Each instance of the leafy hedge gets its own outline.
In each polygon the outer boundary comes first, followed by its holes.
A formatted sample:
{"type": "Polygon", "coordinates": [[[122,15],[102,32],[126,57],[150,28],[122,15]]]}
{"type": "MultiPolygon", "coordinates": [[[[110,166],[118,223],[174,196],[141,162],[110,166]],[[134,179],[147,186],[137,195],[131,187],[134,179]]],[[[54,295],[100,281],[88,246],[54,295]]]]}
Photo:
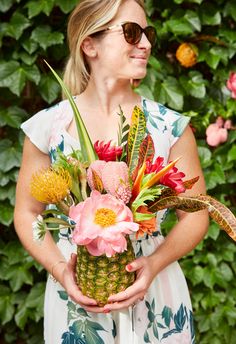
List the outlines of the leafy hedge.
{"type": "MultiPolygon", "coordinates": [[[[1,256],[0,277],[0,316],[1,324],[0,335],[5,343],[42,343],[43,290],[46,275],[42,268],[29,257],[19,243],[12,226],[15,185],[21,158],[23,135],[19,129],[20,123],[40,109],[59,100],[60,92],[59,87],[43,62],[45,58],[55,69],[62,70],[67,53],[65,34],[68,14],[78,1],[56,0],[1,0],[0,5],[0,187],[0,252],[1,256]]],[[[137,91],[150,98],[154,98],[166,105],[189,116],[198,141],[199,151],[209,193],[223,202],[235,212],[236,204],[235,190],[236,176],[234,169],[236,157],[236,131],[230,130],[227,142],[214,149],[207,145],[205,139],[205,128],[220,115],[225,119],[231,119],[235,124],[236,101],[232,99],[225,85],[231,71],[236,71],[236,4],[229,0],[194,0],[190,1],[174,0],[158,1],[146,0],[149,21],[157,28],[158,42],[150,60],[148,75],[137,91]],[[198,63],[188,69],[181,66],[174,55],[181,42],[192,42],[198,49],[198,63]]],[[[236,336],[236,267],[234,263],[236,256],[236,245],[212,222],[206,239],[197,248],[181,261],[182,266],[187,277],[194,308],[198,343],[226,344],[234,344],[236,336]]],[[[173,213],[163,227],[167,232],[175,220],[173,213]]]]}

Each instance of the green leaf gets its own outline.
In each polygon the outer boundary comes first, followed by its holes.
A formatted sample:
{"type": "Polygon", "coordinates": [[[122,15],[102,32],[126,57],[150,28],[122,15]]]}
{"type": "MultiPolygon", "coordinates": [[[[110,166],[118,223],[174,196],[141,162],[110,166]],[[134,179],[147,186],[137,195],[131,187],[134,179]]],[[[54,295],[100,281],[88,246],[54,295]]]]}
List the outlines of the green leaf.
{"type": "Polygon", "coordinates": [[[209,190],[214,188],[218,185],[226,183],[225,182],[225,175],[223,169],[223,167],[217,163],[215,164],[214,165],[214,169],[212,170],[206,171],[204,175],[208,191],[209,190]]]}
{"type": "Polygon", "coordinates": [[[226,15],[231,16],[234,20],[235,22],[236,20],[236,3],[232,1],[228,1],[226,4],[225,8],[224,9],[224,15],[226,15]]]}
{"type": "Polygon", "coordinates": [[[42,12],[49,16],[50,12],[51,12],[54,5],[54,0],[39,0],[35,1],[32,1],[28,2],[26,6],[28,9],[28,17],[31,18],[35,17],[36,16],[40,13],[42,12]]]}
{"type": "Polygon", "coordinates": [[[19,64],[18,62],[11,61],[9,62],[4,62],[0,63],[0,87],[7,87],[15,94],[19,96],[25,85],[25,83],[27,79],[32,81],[38,84],[38,83],[40,79],[40,74],[38,69],[37,66],[24,66],[19,64]]]}
{"type": "Polygon", "coordinates": [[[189,10],[187,10],[184,16],[184,17],[187,21],[188,22],[192,25],[193,29],[197,31],[201,31],[201,24],[198,14],[196,12],[189,10]]]}
{"type": "Polygon", "coordinates": [[[236,145],[233,145],[229,151],[227,155],[227,159],[230,163],[230,161],[235,161],[236,159],[236,145]]]}
{"type": "Polygon", "coordinates": [[[5,278],[9,280],[10,284],[11,287],[14,292],[18,291],[22,286],[22,285],[27,284],[32,285],[33,283],[33,279],[32,275],[26,266],[18,265],[11,265],[6,273],[6,274],[5,278]]]}
{"type": "Polygon", "coordinates": [[[78,1],[76,0],[69,0],[71,1],[65,0],[55,0],[55,5],[58,5],[60,8],[64,13],[68,13],[72,11],[72,10],[78,3],[78,1]]]}
{"type": "Polygon", "coordinates": [[[202,168],[205,168],[211,165],[212,163],[212,154],[210,150],[206,147],[198,146],[198,153],[199,155],[202,168]]]}
{"type": "Polygon", "coordinates": [[[37,43],[45,50],[49,47],[53,45],[59,44],[63,44],[64,40],[64,36],[62,33],[58,32],[52,32],[50,26],[44,25],[45,26],[40,26],[35,28],[32,33],[30,39],[36,42],[37,43]]]}
{"type": "Polygon", "coordinates": [[[181,88],[179,84],[175,78],[173,77],[168,76],[162,83],[158,83],[155,88],[155,93],[156,91],[157,98],[160,103],[165,104],[167,103],[170,107],[176,110],[182,110],[183,106],[183,93],[181,88]]]}
{"type": "Polygon", "coordinates": [[[38,47],[38,43],[37,43],[34,41],[28,38],[28,40],[27,38],[24,42],[23,40],[22,47],[30,54],[34,53],[37,49],[38,47]]]}
{"type": "Polygon", "coordinates": [[[215,223],[212,222],[209,227],[207,235],[214,240],[215,240],[219,237],[220,231],[220,230],[219,226],[215,223]]]}
{"type": "Polygon", "coordinates": [[[13,214],[14,208],[9,205],[5,203],[3,204],[0,203],[0,223],[6,226],[9,226],[13,221],[13,214]]]}
{"type": "Polygon", "coordinates": [[[27,305],[22,305],[18,310],[15,315],[15,321],[18,327],[23,330],[27,322],[31,312],[26,306],[27,305]]]}
{"type": "Polygon", "coordinates": [[[195,266],[192,272],[191,276],[191,280],[194,286],[195,285],[196,285],[202,282],[204,274],[204,269],[200,266],[195,266]]]}
{"type": "Polygon", "coordinates": [[[127,149],[128,147],[128,158],[129,176],[133,176],[132,175],[138,163],[139,155],[139,150],[141,142],[143,141],[146,130],[146,121],[145,116],[143,112],[139,107],[135,106],[132,113],[131,123],[128,138],[127,149]]]}
{"type": "Polygon", "coordinates": [[[24,51],[15,51],[12,56],[14,60],[20,60],[25,64],[29,66],[30,66],[36,61],[37,57],[37,55],[30,55],[24,51]]]}
{"type": "Polygon", "coordinates": [[[203,79],[202,74],[196,71],[191,71],[188,76],[181,76],[180,78],[180,82],[186,93],[189,94],[194,97],[199,98],[204,98],[206,93],[206,89],[205,85],[206,81],[203,79]]]}
{"type": "Polygon", "coordinates": [[[186,20],[182,18],[178,18],[180,19],[171,19],[165,22],[165,24],[170,32],[171,32],[176,35],[189,35],[193,33],[194,32],[192,24],[191,24],[186,20]]]}
{"type": "Polygon", "coordinates": [[[17,40],[19,39],[26,28],[30,26],[30,21],[22,14],[18,12],[15,12],[12,16],[8,25],[7,30],[8,35],[16,39],[17,40]]]}
{"type": "Polygon", "coordinates": [[[1,109],[0,112],[0,126],[2,127],[6,125],[8,125],[13,128],[19,128],[21,123],[22,123],[22,120],[26,118],[26,112],[22,109],[16,106],[12,106],[5,109],[1,109]]]}
{"type": "Polygon", "coordinates": [[[2,201],[9,200],[11,205],[14,206],[15,200],[15,185],[10,185],[12,186],[0,187],[0,201],[2,201]]]}
{"type": "Polygon", "coordinates": [[[56,82],[54,78],[52,78],[48,75],[43,74],[41,78],[38,89],[42,97],[46,102],[50,104],[55,100],[56,100],[60,93],[61,88],[60,87],[58,83],[59,82],[56,82]]]}
{"type": "Polygon", "coordinates": [[[219,270],[221,274],[223,280],[229,282],[234,278],[234,276],[231,269],[228,264],[227,264],[224,262],[222,262],[219,267],[219,270]]]}
{"type": "Polygon", "coordinates": [[[14,2],[14,0],[1,0],[0,3],[0,12],[4,12],[3,13],[8,11],[11,7],[14,2]]]}
{"type": "Polygon", "coordinates": [[[98,158],[94,150],[94,148],[86,128],[80,115],[79,111],[75,102],[69,91],[63,81],[50,65],[45,61],[45,62],[52,72],[68,99],[73,111],[76,124],[77,128],[78,135],[80,142],[82,155],[83,155],[84,160],[90,163],[98,158]]]}
{"type": "Polygon", "coordinates": [[[201,21],[203,25],[212,25],[212,26],[221,24],[221,15],[219,10],[215,8],[212,4],[205,4],[207,5],[203,5],[201,13],[201,21]]]}
{"type": "Polygon", "coordinates": [[[13,304],[12,295],[10,289],[4,285],[0,285],[0,314],[1,324],[3,325],[7,323],[12,320],[13,317],[15,312],[15,308],[13,304]]]}
{"type": "Polygon", "coordinates": [[[14,147],[12,142],[7,139],[5,139],[0,141],[0,168],[3,172],[7,172],[14,167],[19,167],[21,162],[21,152],[19,147],[18,146],[14,147]]]}

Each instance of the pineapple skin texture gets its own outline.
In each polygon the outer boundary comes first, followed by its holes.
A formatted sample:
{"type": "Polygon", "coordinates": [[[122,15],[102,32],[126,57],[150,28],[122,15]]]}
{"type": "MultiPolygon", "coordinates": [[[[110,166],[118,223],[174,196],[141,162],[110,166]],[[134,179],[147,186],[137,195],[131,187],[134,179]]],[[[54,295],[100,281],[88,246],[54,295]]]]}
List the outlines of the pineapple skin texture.
{"type": "Polygon", "coordinates": [[[135,280],[135,272],[127,272],[125,268],[128,263],[132,262],[135,258],[135,256],[130,238],[127,238],[127,250],[122,253],[107,258],[105,255],[99,256],[92,256],[87,250],[85,246],[77,246],[76,280],[78,285],[83,294],[91,298],[95,299],[100,307],[104,306],[108,301],[108,297],[113,294],[120,292],[132,285],[135,280]]]}

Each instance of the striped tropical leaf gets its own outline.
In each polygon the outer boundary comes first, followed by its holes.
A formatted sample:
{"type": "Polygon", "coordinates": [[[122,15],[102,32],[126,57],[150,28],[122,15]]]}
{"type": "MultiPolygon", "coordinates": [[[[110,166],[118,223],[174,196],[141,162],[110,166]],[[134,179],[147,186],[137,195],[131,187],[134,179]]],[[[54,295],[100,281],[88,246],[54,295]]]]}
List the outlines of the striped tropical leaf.
{"type": "Polygon", "coordinates": [[[186,212],[195,212],[204,209],[208,209],[209,214],[212,219],[236,242],[236,218],[232,212],[224,205],[210,196],[206,195],[200,195],[198,196],[171,196],[162,198],[154,203],[148,210],[154,212],[167,208],[176,208],[186,212]]]}
{"type": "Polygon", "coordinates": [[[146,130],[146,123],[145,116],[143,112],[139,107],[135,106],[132,115],[131,120],[131,124],[128,137],[127,153],[128,157],[129,174],[131,177],[133,173],[138,164],[139,156],[139,152],[140,146],[144,138],[146,130]]]}

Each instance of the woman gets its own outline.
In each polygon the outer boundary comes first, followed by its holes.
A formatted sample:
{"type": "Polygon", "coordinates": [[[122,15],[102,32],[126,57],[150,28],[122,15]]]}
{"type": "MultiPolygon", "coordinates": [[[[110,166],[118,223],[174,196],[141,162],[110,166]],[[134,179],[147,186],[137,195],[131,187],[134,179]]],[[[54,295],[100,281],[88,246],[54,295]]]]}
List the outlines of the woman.
{"type": "MultiPolygon", "coordinates": [[[[164,240],[159,230],[154,235],[132,243],[138,257],[126,267],[128,271],[136,271],[137,278],[134,284],[123,292],[110,297],[108,304],[103,307],[98,307],[95,301],[83,295],[74,282],[74,266],[76,257],[72,253],[77,251],[63,232],[56,245],[49,232],[40,246],[32,240],[32,223],[37,215],[43,211],[44,206],[29,195],[29,182],[33,173],[40,168],[50,166],[49,154],[57,146],[63,147],[66,154],[79,147],[75,121],[68,101],[64,100],[50,109],[42,110],[21,126],[26,134],[22,164],[18,180],[15,213],[15,227],[20,239],[27,250],[55,279],[56,283],[48,278],[45,300],[45,342],[49,344],[66,343],[140,343],[194,343],[191,306],[188,290],[181,269],[176,261],[195,247],[206,233],[208,225],[208,217],[205,211],[189,214],[178,211],[178,222],[164,240]]],[[[163,156],[166,162],[182,156],[177,165],[186,175],[187,179],[200,175],[199,181],[188,194],[205,193],[204,181],[197,154],[196,144],[191,130],[187,125],[188,119],[154,102],[139,96],[132,89],[130,80],[140,80],[145,76],[148,59],[155,36],[154,28],[148,28],[142,0],[82,0],[70,17],[68,32],[70,55],[65,72],[65,80],[73,95],[92,141],[117,141],[118,115],[120,104],[128,122],[135,104],[142,107],[147,115],[147,127],[154,141],[156,154],[163,156]],[[178,136],[174,136],[174,127],[181,122],[178,136]],[[156,120],[156,126],[151,124],[156,120]]],[[[158,226],[162,218],[162,213],[158,217],[158,226]]]]}

